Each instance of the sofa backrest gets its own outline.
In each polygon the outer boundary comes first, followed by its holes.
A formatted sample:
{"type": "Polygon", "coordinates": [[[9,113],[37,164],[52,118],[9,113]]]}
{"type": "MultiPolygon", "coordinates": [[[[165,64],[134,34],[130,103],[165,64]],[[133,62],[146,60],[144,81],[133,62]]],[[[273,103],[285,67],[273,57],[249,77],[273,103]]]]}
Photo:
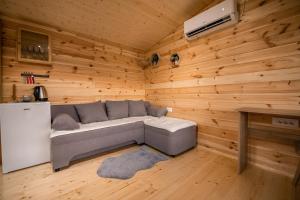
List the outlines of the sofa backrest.
{"type": "MultiPolygon", "coordinates": [[[[80,122],[80,120],[79,116],[75,107],[76,104],[64,104],[62,105],[51,105],[51,121],[58,115],[64,113],[65,113],[71,116],[76,122],[80,122]]],[[[155,106],[151,104],[147,101],[144,101],[146,110],[147,111],[147,115],[151,115],[157,117],[165,116],[167,113],[167,112],[166,108],[162,108],[155,106]]],[[[126,99],[125,101],[127,101],[126,99]]]]}

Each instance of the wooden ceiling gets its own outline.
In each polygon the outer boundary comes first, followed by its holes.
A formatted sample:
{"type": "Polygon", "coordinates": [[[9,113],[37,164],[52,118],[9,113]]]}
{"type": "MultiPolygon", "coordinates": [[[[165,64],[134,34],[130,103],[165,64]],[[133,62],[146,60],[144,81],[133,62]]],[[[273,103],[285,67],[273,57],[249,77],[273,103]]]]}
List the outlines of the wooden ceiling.
{"type": "Polygon", "coordinates": [[[88,37],[113,42],[128,47],[144,51],[148,49],[163,38],[171,33],[186,20],[196,14],[209,5],[212,0],[75,0],[0,0],[0,12],[4,15],[26,20],[44,25],[50,26],[88,37]]]}

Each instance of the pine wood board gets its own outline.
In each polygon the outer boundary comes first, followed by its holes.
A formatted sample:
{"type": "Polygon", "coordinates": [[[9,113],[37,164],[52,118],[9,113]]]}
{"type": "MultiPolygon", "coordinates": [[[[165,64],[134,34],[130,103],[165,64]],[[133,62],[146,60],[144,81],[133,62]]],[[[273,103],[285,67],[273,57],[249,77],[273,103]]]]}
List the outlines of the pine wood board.
{"type": "Polygon", "coordinates": [[[292,198],[292,194],[293,190],[289,178],[274,174],[252,166],[242,176],[238,176],[235,172],[236,167],[235,160],[211,153],[200,147],[192,150],[184,154],[163,162],[156,164],[153,168],[138,172],[132,179],[126,180],[104,179],[97,176],[95,172],[104,159],[110,157],[120,155],[126,152],[136,150],[136,146],[130,148],[117,151],[80,162],[75,163],[68,168],[57,173],[53,173],[50,164],[45,164],[0,176],[1,179],[0,186],[3,190],[2,197],[4,199],[26,198],[35,199],[80,199],[84,198],[93,199],[196,199],[202,198],[205,199],[239,199],[243,198],[266,199],[276,200],[277,199],[292,198]]]}

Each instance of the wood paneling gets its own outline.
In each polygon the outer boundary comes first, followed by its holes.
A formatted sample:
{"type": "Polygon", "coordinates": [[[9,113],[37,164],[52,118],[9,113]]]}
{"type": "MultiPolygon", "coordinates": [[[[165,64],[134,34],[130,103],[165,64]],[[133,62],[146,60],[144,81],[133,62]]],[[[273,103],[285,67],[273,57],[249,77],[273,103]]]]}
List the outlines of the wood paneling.
{"type": "Polygon", "coordinates": [[[0,174],[0,186],[2,190],[1,196],[3,200],[20,199],[24,199],[39,200],[43,199],[52,200],[80,200],[84,199],[95,200],[113,200],[117,199],[128,200],[139,200],[143,199],[152,200],[162,200],[166,199],[179,200],[185,199],[236,200],[252,199],[259,200],[291,200],[294,192],[290,179],[252,166],[240,176],[236,172],[236,164],[234,160],[211,153],[198,146],[198,147],[181,155],[159,163],[149,169],[140,171],[131,178],[127,180],[110,179],[98,177],[96,171],[106,158],[119,156],[127,152],[138,150],[138,147],[120,150],[77,163],[62,171],[55,173],[52,172],[51,164],[45,164],[6,174],[0,174]]]}
{"type": "Polygon", "coordinates": [[[148,49],[157,42],[174,31],[180,25],[186,20],[197,13],[209,4],[212,0],[144,0],[132,0],[128,1],[120,0],[107,0],[103,1],[95,0],[81,0],[71,1],[67,0],[53,1],[27,0],[25,1],[13,0],[4,0],[0,8],[2,14],[39,23],[76,33],[83,36],[100,40],[106,42],[116,43],[137,49],[144,50],[148,49]]]}
{"type": "MultiPolygon", "coordinates": [[[[240,1],[240,8],[245,8],[238,24],[232,27],[208,35],[189,42],[184,39],[182,27],[155,45],[151,50],[146,53],[148,58],[153,52],[158,52],[161,56],[161,61],[157,67],[149,67],[145,70],[146,82],[146,99],[154,103],[164,106],[173,107],[173,112],[168,115],[194,120],[199,124],[199,144],[213,151],[227,156],[236,158],[237,154],[238,124],[238,113],[234,110],[241,107],[249,107],[300,110],[300,0],[252,0],[251,1],[240,1]],[[169,61],[170,55],[177,51],[181,57],[180,67],[173,68],[169,61]],[[245,7],[241,4],[246,2],[245,7]]],[[[293,141],[262,138],[251,138],[250,130],[249,158],[251,162],[261,167],[293,177],[300,156],[295,153],[293,141]]],[[[264,115],[250,114],[250,126],[258,125],[254,123],[270,125],[272,115],[264,115]]]]}
{"type": "Polygon", "coordinates": [[[145,95],[144,84],[144,72],[139,62],[144,58],[142,54],[106,44],[79,37],[70,33],[57,31],[49,27],[45,27],[36,25],[22,21],[5,18],[3,21],[3,29],[2,33],[3,39],[3,101],[6,102],[12,101],[12,85],[16,83],[17,89],[17,96],[18,100],[22,95],[31,95],[33,92],[33,87],[39,84],[44,85],[48,91],[49,99],[52,103],[68,103],[89,102],[98,100],[115,99],[144,99],[145,95]],[[17,31],[19,27],[34,30],[43,30],[51,35],[52,45],[52,65],[46,65],[23,62],[18,62],[16,56],[16,49],[17,31]],[[37,74],[49,74],[51,78],[36,78],[36,85],[25,84],[20,74],[27,71],[37,74]]]}

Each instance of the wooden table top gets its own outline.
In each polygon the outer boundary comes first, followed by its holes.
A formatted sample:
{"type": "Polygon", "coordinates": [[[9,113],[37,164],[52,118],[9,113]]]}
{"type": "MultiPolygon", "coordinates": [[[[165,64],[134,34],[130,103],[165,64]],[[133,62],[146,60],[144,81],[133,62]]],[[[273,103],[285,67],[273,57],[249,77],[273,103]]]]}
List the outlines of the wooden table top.
{"type": "Polygon", "coordinates": [[[261,108],[245,107],[241,107],[243,108],[239,108],[235,111],[244,112],[252,113],[269,114],[278,115],[295,116],[300,117],[300,110],[294,110],[278,109],[269,109],[261,108]]]}

